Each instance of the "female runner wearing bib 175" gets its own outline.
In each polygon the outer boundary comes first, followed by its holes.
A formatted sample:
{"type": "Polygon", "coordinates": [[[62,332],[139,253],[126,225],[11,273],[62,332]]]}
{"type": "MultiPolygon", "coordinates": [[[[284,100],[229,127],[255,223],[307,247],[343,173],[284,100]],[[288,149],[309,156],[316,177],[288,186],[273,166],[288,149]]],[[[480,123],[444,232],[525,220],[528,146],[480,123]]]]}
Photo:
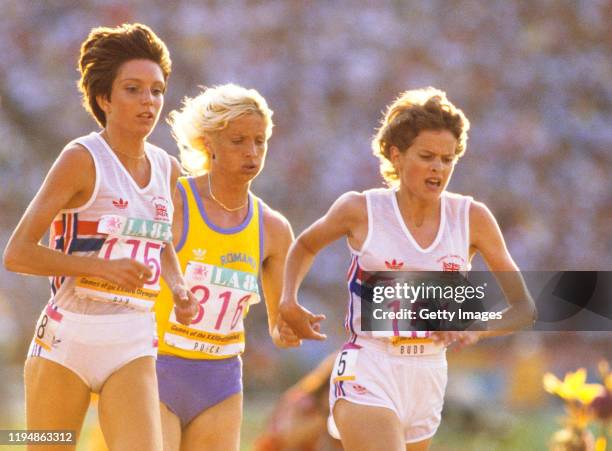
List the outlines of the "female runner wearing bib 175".
{"type": "Polygon", "coordinates": [[[145,142],[159,118],[171,64],[166,45],[147,27],[138,23],[114,28],[94,28],[80,49],[80,84],[85,107],[104,129],[72,141],[64,148],[10,239],[4,254],[4,263],[9,270],[30,274],[51,276],[52,296],[37,323],[25,367],[27,429],[80,431],[90,399],[90,392],[99,392],[99,418],[106,442],[111,450],[162,450],[162,443],[155,364],[157,345],[153,307],[162,275],[173,288],[179,322],[188,323],[196,312],[195,302],[185,289],[174,250],[170,244],[173,188],[180,172],[178,162],[161,149],[145,142]],[[38,243],[49,225],[51,229],[49,248],[38,243]]]}
{"type": "Polygon", "coordinates": [[[286,327],[279,327],[277,319],[285,258],[294,235],[286,219],[250,192],[250,183],[262,170],[272,129],[271,111],[263,97],[254,90],[228,84],[207,89],[195,98],[186,99],[182,110],[171,113],[171,122],[175,137],[181,147],[181,158],[184,168],[197,176],[180,178],[175,198],[174,237],[178,257],[188,285],[200,304],[198,313],[189,326],[179,325],[171,308],[171,297],[163,287],[156,308],[160,341],[160,354],[157,364],[165,450],[238,450],[242,415],[242,379],[240,354],[244,351],[244,333],[243,320],[252,304],[259,302],[258,278],[261,273],[271,337],[277,346],[295,346],[299,344],[292,331],[286,327]]]}
{"type": "Polygon", "coordinates": [[[378,338],[360,328],[359,278],[362,271],[441,271],[446,270],[467,271],[475,251],[480,252],[491,271],[510,271],[498,279],[510,305],[503,313],[503,318],[489,323],[493,329],[515,330],[531,323],[534,313],[533,304],[505,244],[497,223],[487,207],[469,197],[445,191],[457,160],[465,150],[468,122],[463,113],[448,101],[444,92],[430,88],[405,92],[390,105],[373,144],[374,152],[381,162],[381,173],[391,188],[369,190],[363,193],[350,192],[342,195],[325,215],[301,234],[291,249],[287,260],[281,314],[300,338],[324,339],[324,335],[317,332],[318,318],[297,303],[297,291],[315,256],[321,249],[342,236],[346,236],[352,257],[349,273],[349,304],[346,325],[351,337],[339,355],[331,377],[329,433],[340,437],[346,450],[426,450],[439,425],[447,376],[446,369],[445,345],[456,339],[466,342],[475,341],[477,332],[419,332],[416,337],[378,338]],[[401,355],[402,345],[417,343],[418,355],[401,355]]]}

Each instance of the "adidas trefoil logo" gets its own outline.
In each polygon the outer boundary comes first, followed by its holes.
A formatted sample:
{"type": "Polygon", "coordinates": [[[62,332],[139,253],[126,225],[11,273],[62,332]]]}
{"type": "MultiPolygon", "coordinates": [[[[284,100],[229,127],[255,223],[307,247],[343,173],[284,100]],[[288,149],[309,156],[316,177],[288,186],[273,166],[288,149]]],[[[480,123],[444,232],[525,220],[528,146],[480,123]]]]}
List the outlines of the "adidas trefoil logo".
{"type": "Polygon", "coordinates": [[[200,261],[204,260],[205,256],[207,251],[205,249],[197,248],[195,249],[193,249],[193,257],[196,261],[200,261]]]}
{"type": "Polygon", "coordinates": [[[113,200],[112,202],[115,207],[120,209],[124,209],[127,208],[128,204],[128,201],[121,198],[117,199],[119,200],[113,200]]]}
{"type": "Polygon", "coordinates": [[[401,269],[402,268],[404,263],[395,259],[392,259],[390,262],[385,260],[385,264],[388,269],[396,271],[401,269]]]}

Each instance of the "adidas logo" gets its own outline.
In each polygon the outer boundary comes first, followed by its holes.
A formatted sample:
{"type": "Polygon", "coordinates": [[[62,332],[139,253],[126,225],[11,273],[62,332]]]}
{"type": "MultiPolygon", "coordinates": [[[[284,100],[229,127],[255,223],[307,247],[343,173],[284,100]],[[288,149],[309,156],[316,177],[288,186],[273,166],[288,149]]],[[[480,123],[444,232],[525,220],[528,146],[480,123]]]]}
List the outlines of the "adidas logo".
{"type": "Polygon", "coordinates": [[[111,201],[116,208],[123,209],[127,208],[128,204],[128,201],[121,198],[120,199],[111,201]]]}
{"type": "Polygon", "coordinates": [[[197,248],[195,249],[193,249],[193,258],[196,260],[204,260],[204,258],[206,254],[207,251],[205,249],[197,248]]]}
{"type": "Polygon", "coordinates": [[[358,394],[361,395],[367,393],[368,390],[365,387],[358,384],[354,384],[353,387],[354,391],[358,394]]]}
{"type": "Polygon", "coordinates": [[[396,271],[401,269],[402,268],[404,263],[400,261],[396,261],[396,259],[394,259],[389,262],[390,261],[385,261],[385,264],[388,269],[396,271]]]}

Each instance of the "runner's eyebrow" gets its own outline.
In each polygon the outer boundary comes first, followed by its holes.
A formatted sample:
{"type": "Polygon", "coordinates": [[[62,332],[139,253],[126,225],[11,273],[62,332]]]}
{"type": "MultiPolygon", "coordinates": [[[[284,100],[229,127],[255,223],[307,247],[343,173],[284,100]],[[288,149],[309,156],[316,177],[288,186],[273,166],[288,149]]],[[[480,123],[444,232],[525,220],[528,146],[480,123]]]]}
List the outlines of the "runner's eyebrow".
{"type": "Polygon", "coordinates": [[[421,147],[423,148],[416,149],[420,152],[427,152],[433,154],[444,156],[454,156],[455,154],[454,152],[442,153],[438,153],[426,147],[421,147]]]}
{"type": "MultiPolygon", "coordinates": [[[[144,83],[147,81],[143,80],[144,79],[129,77],[131,78],[126,78],[118,80],[121,82],[125,82],[129,81],[136,82],[144,83]]],[[[159,80],[156,80],[152,83],[155,84],[159,84],[163,86],[165,85],[163,81],[159,80]]]]}

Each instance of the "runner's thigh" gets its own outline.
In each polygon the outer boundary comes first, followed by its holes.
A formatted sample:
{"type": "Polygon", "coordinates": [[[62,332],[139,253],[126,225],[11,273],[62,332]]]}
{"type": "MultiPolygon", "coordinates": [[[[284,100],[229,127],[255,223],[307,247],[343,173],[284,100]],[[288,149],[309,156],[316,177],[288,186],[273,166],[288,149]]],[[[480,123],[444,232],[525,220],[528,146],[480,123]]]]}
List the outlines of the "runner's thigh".
{"type": "MultiPolygon", "coordinates": [[[[73,431],[77,437],[81,428],[90,400],[90,391],[80,377],[66,367],[47,359],[39,357],[29,357],[26,361],[24,373],[26,408],[26,423],[28,429],[53,429],[73,431]]],[[[64,447],[54,446],[48,449],[59,450],[76,450],[76,445],[68,445],[64,447]]],[[[36,446],[32,449],[44,451],[47,447],[36,446]]]]}
{"type": "Polygon", "coordinates": [[[105,383],[100,394],[99,409],[100,425],[110,450],[115,451],[162,451],[162,437],[158,390],[154,358],[150,356],[144,356],[136,359],[128,363],[111,375],[105,383]]]}
{"type": "Polygon", "coordinates": [[[333,414],[334,420],[340,434],[343,446],[346,451],[403,451],[405,446],[401,424],[396,414],[391,409],[364,405],[353,403],[343,399],[338,399],[334,405],[333,414]]]}
{"type": "Polygon", "coordinates": [[[242,393],[238,393],[231,396],[201,413],[191,422],[187,426],[183,432],[181,447],[181,451],[238,451],[240,443],[240,431],[242,419],[242,414],[243,398],[242,393]]]}

